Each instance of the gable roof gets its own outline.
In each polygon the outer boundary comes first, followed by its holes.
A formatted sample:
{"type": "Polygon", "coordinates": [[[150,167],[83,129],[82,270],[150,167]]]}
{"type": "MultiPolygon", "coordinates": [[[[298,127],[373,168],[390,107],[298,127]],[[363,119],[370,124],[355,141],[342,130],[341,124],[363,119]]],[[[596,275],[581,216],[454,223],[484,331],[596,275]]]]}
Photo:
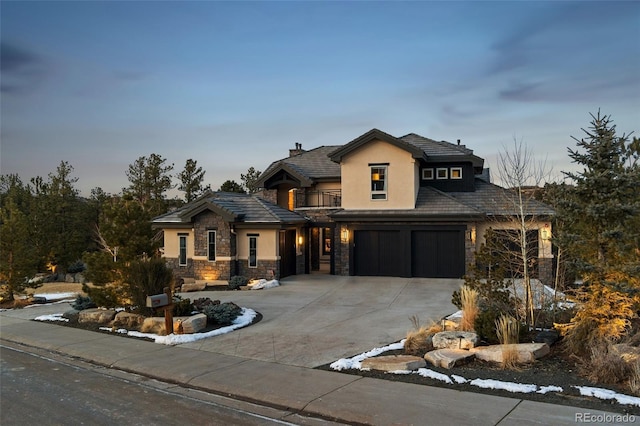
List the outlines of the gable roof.
{"type": "Polygon", "coordinates": [[[172,225],[187,224],[192,223],[195,216],[205,211],[211,211],[221,216],[226,222],[252,224],[293,224],[307,222],[305,218],[298,214],[273,204],[254,195],[236,193],[208,191],[197,199],[173,211],[157,217],[152,220],[152,224],[156,227],[164,227],[172,225]]]}
{"type": "Polygon", "coordinates": [[[413,158],[421,158],[426,160],[426,156],[423,150],[417,146],[395,137],[389,134],[374,128],[348,143],[337,149],[329,155],[332,161],[339,163],[344,156],[358,149],[362,146],[374,140],[380,140],[389,143],[410,153],[413,158]]]}
{"type": "Polygon", "coordinates": [[[331,180],[340,180],[340,165],[331,161],[328,155],[341,146],[322,146],[311,150],[302,152],[296,155],[273,162],[260,176],[257,183],[258,186],[264,186],[269,180],[278,179],[278,174],[283,172],[288,174],[295,179],[299,181],[301,186],[305,187],[310,186],[314,181],[331,180]]]}

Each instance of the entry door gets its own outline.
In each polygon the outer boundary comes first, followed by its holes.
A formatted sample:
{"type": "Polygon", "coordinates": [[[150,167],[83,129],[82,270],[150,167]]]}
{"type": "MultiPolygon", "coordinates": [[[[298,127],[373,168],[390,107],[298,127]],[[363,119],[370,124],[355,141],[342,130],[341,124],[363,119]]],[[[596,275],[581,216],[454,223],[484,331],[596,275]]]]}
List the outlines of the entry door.
{"type": "Polygon", "coordinates": [[[287,230],[285,231],[280,231],[279,237],[280,265],[280,278],[296,274],[296,230],[287,230]]]}

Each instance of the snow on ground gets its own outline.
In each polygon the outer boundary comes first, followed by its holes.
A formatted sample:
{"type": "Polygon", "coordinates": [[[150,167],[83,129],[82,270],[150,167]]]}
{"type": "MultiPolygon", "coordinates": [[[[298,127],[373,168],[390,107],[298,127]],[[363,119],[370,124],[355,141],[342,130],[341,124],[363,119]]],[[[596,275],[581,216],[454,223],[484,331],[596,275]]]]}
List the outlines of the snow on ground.
{"type": "Polygon", "coordinates": [[[249,282],[248,287],[252,290],[267,289],[276,287],[280,285],[278,281],[279,280],[272,280],[260,279],[260,280],[249,282]]]}
{"type": "Polygon", "coordinates": [[[75,299],[78,294],[77,292],[68,292],[64,293],[48,293],[36,294],[33,296],[38,297],[42,297],[49,301],[57,301],[62,299],[66,299],[73,298],[75,299]]]}
{"type": "Polygon", "coordinates": [[[58,321],[67,322],[70,320],[62,317],[63,313],[57,313],[59,314],[54,314],[38,316],[39,317],[34,318],[34,320],[39,321],[58,321]]]}
{"type": "MultiPolygon", "coordinates": [[[[565,391],[562,387],[553,385],[545,386],[539,386],[535,384],[526,384],[500,381],[491,379],[480,379],[478,378],[470,380],[464,377],[452,374],[451,376],[425,368],[421,368],[415,371],[402,370],[389,372],[389,374],[418,374],[421,376],[441,381],[450,384],[456,383],[461,384],[465,383],[482,388],[505,390],[510,392],[521,393],[535,393],[545,394],[549,392],[556,392],[561,393],[565,391]]],[[[387,351],[402,349],[405,340],[380,348],[376,348],[364,353],[355,356],[351,358],[343,358],[330,364],[330,368],[334,370],[356,369],[363,371],[368,370],[362,368],[361,364],[364,359],[376,356],[387,351]]],[[[636,397],[618,393],[611,390],[601,388],[578,386],[572,386],[578,389],[582,395],[595,397],[601,399],[612,399],[621,404],[640,406],[640,397],[636,397]]]]}

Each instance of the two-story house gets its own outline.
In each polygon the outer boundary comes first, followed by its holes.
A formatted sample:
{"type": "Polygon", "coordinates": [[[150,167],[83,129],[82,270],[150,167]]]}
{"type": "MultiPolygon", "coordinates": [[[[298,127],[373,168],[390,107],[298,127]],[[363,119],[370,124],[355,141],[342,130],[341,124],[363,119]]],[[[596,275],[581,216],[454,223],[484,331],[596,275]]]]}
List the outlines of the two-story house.
{"type": "MultiPolygon", "coordinates": [[[[260,195],[243,197],[257,200],[284,215],[279,218],[277,235],[270,240],[271,266],[278,276],[322,271],[339,275],[359,275],[448,278],[460,278],[465,274],[489,227],[503,231],[505,237],[514,231],[513,218],[517,211],[513,192],[490,183],[483,159],[463,145],[436,141],[414,134],[410,134],[397,138],[376,128],[343,145],[323,146],[306,151],[298,143],[287,157],[272,163],[262,174],[258,183],[264,189],[260,195]],[[296,217],[284,217],[285,210],[296,217]]],[[[536,254],[535,271],[544,282],[549,282],[552,274],[552,258],[550,240],[550,220],[554,210],[541,203],[531,201],[525,206],[527,210],[529,248],[536,254]]],[[[175,239],[177,232],[169,230],[167,222],[157,218],[154,223],[165,230],[165,241],[175,239]]],[[[199,221],[197,216],[186,215],[184,220],[195,227],[199,221]]],[[[175,259],[177,252],[164,246],[167,259],[175,259]]],[[[233,259],[240,263],[246,262],[243,253],[238,253],[233,259]]],[[[244,267],[236,267],[235,271],[247,271],[244,267]]],[[[243,228],[239,221],[232,226],[243,228]]]]}

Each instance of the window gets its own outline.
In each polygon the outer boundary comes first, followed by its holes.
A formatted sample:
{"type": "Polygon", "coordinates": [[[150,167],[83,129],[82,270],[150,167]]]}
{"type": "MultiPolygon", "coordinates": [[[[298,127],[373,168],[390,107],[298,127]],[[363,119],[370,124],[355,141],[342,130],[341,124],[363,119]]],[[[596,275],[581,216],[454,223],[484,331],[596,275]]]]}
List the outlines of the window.
{"type": "Polygon", "coordinates": [[[186,266],[187,264],[187,234],[179,234],[179,266],[186,266]]]}
{"type": "Polygon", "coordinates": [[[250,236],[249,239],[249,251],[248,266],[251,268],[256,268],[257,266],[257,237],[255,236],[250,236]]]}
{"type": "Polygon", "coordinates": [[[451,179],[462,179],[462,168],[460,167],[454,167],[450,169],[450,173],[451,179]]]}
{"type": "Polygon", "coordinates": [[[423,169],[422,172],[422,179],[425,180],[433,180],[434,178],[434,169],[430,168],[426,169],[423,169]]]}
{"type": "Polygon", "coordinates": [[[387,200],[387,166],[371,166],[371,200],[387,200]]]}
{"type": "Polygon", "coordinates": [[[208,237],[207,238],[207,257],[208,261],[215,262],[216,260],[216,231],[214,230],[209,230],[207,233],[208,237]]]}
{"type": "Polygon", "coordinates": [[[438,168],[436,171],[437,180],[448,179],[448,169],[446,168],[438,168]]]}

